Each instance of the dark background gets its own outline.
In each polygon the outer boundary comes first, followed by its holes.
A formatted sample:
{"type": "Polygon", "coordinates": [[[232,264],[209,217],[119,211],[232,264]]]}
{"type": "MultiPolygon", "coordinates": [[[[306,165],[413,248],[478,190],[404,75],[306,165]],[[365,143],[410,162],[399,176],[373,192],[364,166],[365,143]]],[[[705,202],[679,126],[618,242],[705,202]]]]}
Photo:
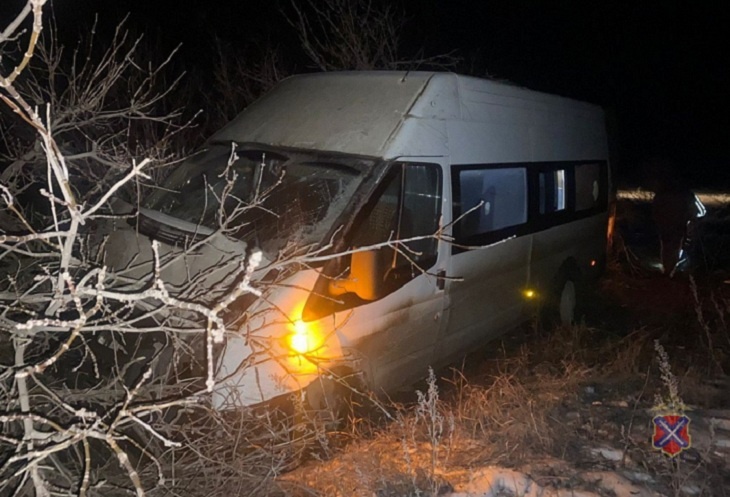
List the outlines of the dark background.
{"type": "MultiPolygon", "coordinates": [[[[601,104],[615,118],[619,149],[619,182],[637,185],[643,181],[642,162],[654,156],[673,160],[693,187],[730,188],[728,133],[730,126],[730,69],[727,62],[729,17],[721,2],[637,1],[404,0],[390,3],[404,13],[406,22],[400,36],[404,57],[423,49],[425,55],[453,52],[464,59],[457,71],[511,81],[518,85],[601,104]]],[[[303,55],[293,29],[284,21],[280,10],[290,7],[289,1],[123,0],[53,0],[52,5],[61,40],[71,45],[90,28],[97,13],[100,35],[107,33],[129,12],[128,27],[153,41],[151,45],[165,51],[183,42],[177,67],[203,80],[211,73],[216,59],[210,55],[216,38],[243,54],[252,46],[270,43],[281,48],[298,71],[313,70],[303,55]]],[[[3,0],[0,10],[3,19],[25,2],[21,0],[3,0]]]]}

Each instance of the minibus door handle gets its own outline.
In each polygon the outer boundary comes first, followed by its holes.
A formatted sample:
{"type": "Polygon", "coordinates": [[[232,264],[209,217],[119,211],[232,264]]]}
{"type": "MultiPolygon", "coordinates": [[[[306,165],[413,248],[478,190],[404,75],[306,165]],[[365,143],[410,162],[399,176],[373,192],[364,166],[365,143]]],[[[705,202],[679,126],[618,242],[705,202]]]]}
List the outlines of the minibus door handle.
{"type": "Polygon", "coordinates": [[[446,271],[443,269],[439,269],[436,274],[437,278],[437,288],[440,290],[444,290],[445,286],[445,281],[446,271]]]}

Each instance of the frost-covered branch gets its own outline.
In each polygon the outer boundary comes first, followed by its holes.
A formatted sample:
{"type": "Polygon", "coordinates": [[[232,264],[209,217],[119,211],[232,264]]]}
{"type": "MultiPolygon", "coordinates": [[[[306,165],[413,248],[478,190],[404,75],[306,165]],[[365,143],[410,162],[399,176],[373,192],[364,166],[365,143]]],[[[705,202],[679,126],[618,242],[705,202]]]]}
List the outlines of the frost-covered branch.
{"type": "MultiPolygon", "coordinates": [[[[195,444],[165,419],[178,412],[207,411],[204,392],[214,388],[217,346],[226,337],[228,307],[244,294],[260,294],[251,284],[251,276],[261,261],[261,254],[254,251],[240,262],[238,284],[222,289],[209,301],[192,298],[194,279],[183,289],[164,281],[170,253],[162,255],[154,244],[154,263],[139,274],[121,267],[108,268],[103,262],[108,253],[104,240],[96,238],[99,222],[125,221],[135,215],[116,216],[109,203],[132,185],[154,180],[149,174],[172,156],[161,147],[165,140],[154,142],[155,154],[139,157],[142,148],[127,141],[136,123],[160,123],[173,133],[182,128],[173,123],[180,113],[163,109],[170,89],[156,90],[155,82],[170,59],[151,66],[136,62],[139,39],[130,44],[121,26],[110,48],[97,60],[75,52],[71,69],[63,70],[61,53],[55,43],[39,46],[44,0],[32,0],[2,32],[0,43],[26,42],[25,55],[7,75],[0,75],[0,99],[18,119],[3,130],[11,134],[20,129],[35,136],[1,177],[0,194],[5,210],[0,221],[0,495],[110,495],[132,491],[142,497],[152,485],[165,485],[171,461],[195,444]],[[31,183],[39,184],[50,214],[38,216],[37,208],[20,204],[19,195],[31,183]],[[129,83],[129,102],[122,106],[108,96],[129,83]],[[111,455],[122,472],[108,473],[101,470],[111,455]],[[20,27],[31,12],[33,16],[33,31],[25,35],[20,27]]],[[[187,255],[196,248],[195,242],[182,250],[187,255]]]]}

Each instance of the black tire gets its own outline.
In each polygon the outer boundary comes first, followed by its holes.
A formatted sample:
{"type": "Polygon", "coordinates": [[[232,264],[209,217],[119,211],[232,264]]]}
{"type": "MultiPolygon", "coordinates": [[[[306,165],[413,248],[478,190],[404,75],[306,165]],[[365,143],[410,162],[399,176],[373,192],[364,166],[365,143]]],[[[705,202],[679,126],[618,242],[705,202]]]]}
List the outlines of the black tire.
{"type": "Polygon", "coordinates": [[[585,311],[584,307],[585,299],[585,282],[580,271],[574,263],[569,262],[564,265],[553,280],[552,289],[543,310],[543,322],[548,329],[560,326],[572,326],[580,323],[585,311]]]}
{"type": "Polygon", "coordinates": [[[300,404],[294,407],[292,438],[292,448],[295,464],[300,464],[314,455],[319,458],[327,458],[331,456],[331,449],[340,445],[344,442],[343,435],[353,410],[354,382],[352,374],[343,371],[333,372],[321,375],[304,389],[300,404]]]}
{"type": "Polygon", "coordinates": [[[350,406],[350,395],[351,391],[345,380],[338,376],[329,375],[321,376],[305,388],[305,409],[309,412],[305,413],[315,422],[322,423],[324,428],[328,431],[338,430],[344,426],[350,406]]]}
{"type": "Polygon", "coordinates": [[[562,290],[558,299],[558,311],[561,324],[565,326],[575,325],[577,321],[577,293],[576,282],[571,279],[569,279],[564,282],[562,290]]]}

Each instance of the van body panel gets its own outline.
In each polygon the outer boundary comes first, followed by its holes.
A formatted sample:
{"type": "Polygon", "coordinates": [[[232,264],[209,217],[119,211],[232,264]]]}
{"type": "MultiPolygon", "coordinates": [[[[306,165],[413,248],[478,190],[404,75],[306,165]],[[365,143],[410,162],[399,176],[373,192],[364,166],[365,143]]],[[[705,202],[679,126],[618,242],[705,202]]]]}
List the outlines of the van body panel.
{"type": "MultiPolygon", "coordinates": [[[[218,380],[212,403],[220,410],[259,403],[304,388],[321,374],[343,369],[360,374],[365,384],[378,391],[388,391],[424,377],[429,366],[443,365],[528,319],[534,309],[526,294],[545,294],[565,263],[574,262],[582,272],[605,254],[609,185],[608,146],[602,109],[595,106],[498,82],[446,73],[373,71],[315,74],[287,78],[211,138],[210,145],[238,147],[246,154],[247,168],[260,176],[290,167],[290,180],[321,180],[304,189],[318,191],[311,197],[292,187],[310,213],[319,213],[317,202],[337,204],[332,216],[313,216],[325,228],[306,240],[310,249],[323,249],[332,259],[310,265],[291,266],[280,281],[270,284],[271,266],[264,265],[254,273],[254,284],[266,294],[242,310],[243,326],[230,332],[227,344],[220,354],[218,380]],[[392,264],[383,276],[376,269],[352,270],[351,249],[365,250],[369,233],[385,234],[392,264]],[[408,246],[395,240],[405,224],[414,231],[436,226],[437,245],[422,244],[427,267],[420,267],[408,258],[408,246]],[[350,190],[336,186],[351,180],[342,171],[353,170],[350,190]],[[359,288],[351,273],[360,274],[368,284],[359,288]],[[440,216],[434,183],[440,177],[440,216]],[[366,287],[374,291],[357,293],[354,289],[366,287]]],[[[232,251],[246,257],[245,242],[230,240],[213,248],[227,256],[209,255],[209,262],[238,261],[232,251]]],[[[140,244],[122,259],[149,258],[149,251],[140,244]]],[[[268,259],[278,260],[281,254],[272,249],[268,259]]],[[[255,221],[264,229],[269,221],[263,217],[255,221]]],[[[157,222],[176,224],[163,216],[157,222]]],[[[279,206],[290,205],[279,197],[279,206]]]]}
{"type": "Polygon", "coordinates": [[[523,294],[528,282],[531,241],[529,236],[506,239],[486,247],[460,253],[452,256],[447,274],[455,280],[448,281],[446,286],[449,297],[449,308],[448,323],[439,344],[437,358],[438,362],[442,363],[463,353],[466,347],[494,338],[525,320],[526,303],[523,294]]]}
{"type": "Polygon", "coordinates": [[[495,106],[484,106],[483,110],[491,118],[485,122],[448,121],[449,148],[452,164],[532,162],[541,161],[571,161],[606,157],[607,149],[598,142],[600,128],[595,121],[587,120],[572,120],[560,115],[544,116],[545,125],[536,124],[534,118],[542,114],[519,109],[512,109],[503,105],[496,107],[496,112],[492,112],[495,106]]]}
{"type": "Polygon", "coordinates": [[[312,350],[304,356],[291,351],[290,341],[301,321],[302,309],[320,274],[317,270],[309,269],[296,272],[291,276],[278,282],[264,293],[263,297],[244,311],[249,315],[242,327],[228,331],[223,349],[220,354],[217,374],[221,382],[214,391],[213,405],[222,410],[230,406],[259,404],[277,396],[302,389],[316,379],[317,375],[343,362],[344,355],[343,349],[348,343],[347,338],[337,333],[338,327],[333,324],[331,318],[308,328],[309,338],[312,342],[312,350]]]}
{"type": "Polygon", "coordinates": [[[364,364],[365,384],[375,391],[387,391],[410,383],[424,376],[427,371],[442,324],[441,314],[444,306],[444,291],[437,289],[436,278],[427,274],[421,274],[387,297],[353,309],[335,313],[335,326],[343,347],[364,364]]]}
{"type": "Polygon", "coordinates": [[[530,286],[539,289],[543,292],[549,289],[550,284],[566,260],[573,259],[579,269],[585,274],[589,272],[591,267],[591,261],[599,262],[599,257],[605,254],[607,214],[600,214],[573,222],[569,225],[559,225],[533,234],[531,262],[531,275],[530,286]]]}
{"type": "Polygon", "coordinates": [[[376,73],[369,74],[351,73],[319,74],[288,78],[277,85],[276,90],[252,104],[229,124],[214,135],[211,140],[215,141],[252,142],[276,146],[332,151],[367,156],[382,157],[387,143],[427,84],[430,77],[428,73],[414,73],[405,78],[403,73],[376,73]]]}
{"type": "MultiPolygon", "coordinates": [[[[344,324],[339,333],[348,337],[348,344],[352,344],[358,353],[368,364],[367,384],[376,391],[386,391],[412,383],[425,375],[446,321],[446,293],[443,285],[439,284],[438,274],[445,274],[450,257],[450,246],[444,238],[438,240],[436,260],[431,266],[414,268],[416,276],[400,288],[383,299],[355,308],[352,312],[344,311],[335,315],[344,324]]],[[[441,219],[450,216],[448,167],[443,156],[398,156],[398,163],[430,164],[438,166],[441,172],[441,219]]],[[[427,130],[425,134],[430,137],[434,129],[443,129],[443,122],[423,119],[407,119],[406,128],[412,131],[427,130]]],[[[440,135],[431,149],[445,145],[445,135],[440,135]]],[[[409,142],[409,149],[414,150],[413,142],[409,142]]],[[[414,212],[414,217],[423,213],[414,212]]],[[[429,149],[424,145],[424,151],[429,149]]]]}
{"type": "Polygon", "coordinates": [[[267,360],[261,364],[257,364],[254,359],[263,352],[250,347],[243,336],[239,334],[226,336],[226,343],[222,359],[222,364],[217,373],[217,383],[211,397],[212,406],[220,411],[261,404],[276,397],[300,390],[316,379],[316,374],[311,371],[304,373],[293,368],[284,354],[277,360],[267,360]]]}
{"type": "MultiPolygon", "coordinates": [[[[420,96],[414,103],[407,113],[407,117],[413,117],[422,119],[437,120],[457,120],[461,119],[461,111],[459,97],[459,79],[462,77],[455,74],[445,73],[434,73],[429,78],[428,83],[420,96]]],[[[411,75],[418,73],[409,73],[411,75]]]]}
{"type": "Polygon", "coordinates": [[[384,153],[385,159],[401,159],[409,155],[413,161],[420,160],[426,161],[425,157],[442,157],[449,154],[449,140],[447,130],[447,121],[423,118],[408,117],[402,121],[384,153]]]}
{"type": "MultiPolygon", "coordinates": [[[[247,252],[248,246],[244,241],[235,240],[194,224],[175,219],[160,213],[140,209],[139,218],[144,225],[164,226],[165,235],[159,235],[161,230],[154,228],[159,236],[179,237],[179,244],[158,242],[158,253],[160,265],[160,277],[171,294],[186,298],[198,299],[203,294],[210,296],[220,295],[232,283],[231,275],[235,274],[247,252]],[[192,287],[194,293],[180,294],[180,289],[192,287]]],[[[154,255],[150,236],[137,230],[138,226],[123,222],[111,229],[101,229],[97,235],[108,237],[105,243],[108,248],[105,254],[104,263],[120,277],[131,282],[136,280],[138,284],[144,286],[151,283],[154,272],[154,255]]]]}
{"type": "Polygon", "coordinates": [[[448,121],[448,132],[451,164],[481,164],[523,162],[530,161],[532,156],[530,148],[528,128],[517,124],[499,123],[475,123],[460,121],[448,121]]]}

